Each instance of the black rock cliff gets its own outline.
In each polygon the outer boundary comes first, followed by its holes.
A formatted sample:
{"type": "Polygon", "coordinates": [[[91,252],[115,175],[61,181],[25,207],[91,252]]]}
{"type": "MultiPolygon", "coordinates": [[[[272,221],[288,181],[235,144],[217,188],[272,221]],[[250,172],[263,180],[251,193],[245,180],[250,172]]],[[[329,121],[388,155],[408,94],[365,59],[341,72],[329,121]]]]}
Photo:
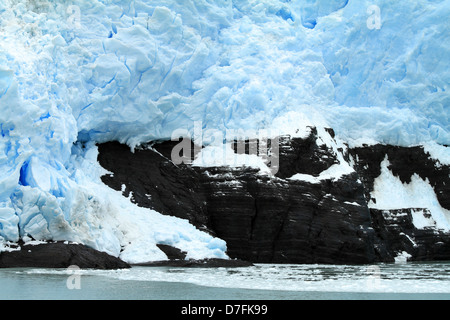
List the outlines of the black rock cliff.
{"type": "MultiPolygon", "coordinates": [[[[419,147],[407,148],[379,145],[343,150],[339,149],[345,159],[352,164],[354,171],[337,177],[318,178],[322,172],[340,163],[336,152],[322,144],[317,143],[317,130],[311,128],[310,136],[303,138],[279,137],[279,154],[277,175],[261,174],[257,168],[243,167],[194,167],[188,164],[175,165],[171,160],[171,153],[176,142],[165,142],[137,149],[133,154],[127,146],[112,142],[99,145],[99,163],[113,174],[104,176],[103,181],[115,190],[122,190],[122,186],[126,185],[125,196],[132,194],[133,201],[140,206],[153,209],[163,214],[187,219],[198,228],[227,241],[229,257],[260,263],[313,263],[336,264],[363,264],[379,262],[392,262],[399,254],[407,253],[410,260],[446,260],[450,258],[450,234],[436,228],[417,229],[413,224],[412,213],[430,215],[426,208],[399,208],[395,210],[377,210],[369,208],[370,201],[375,179],[380,175],[381,162],[388,156],[390,163],[390,170],[404,182],[409,182],[413,173],[429,180],[443,208],[450,209],[450,189],[449,168],[432,159],[419,147]],[[289,178],[299,173],[308,175],[317,179],[294,180],[289,178]]],[[[235,142],[235,152],[249,150],[247,142],[235,142]],[[247,144],[246,148],[237,148],[238,143],[247,144]]],[[[332,130],[328,130],[330,137],[334,136],[332,130]]]]}

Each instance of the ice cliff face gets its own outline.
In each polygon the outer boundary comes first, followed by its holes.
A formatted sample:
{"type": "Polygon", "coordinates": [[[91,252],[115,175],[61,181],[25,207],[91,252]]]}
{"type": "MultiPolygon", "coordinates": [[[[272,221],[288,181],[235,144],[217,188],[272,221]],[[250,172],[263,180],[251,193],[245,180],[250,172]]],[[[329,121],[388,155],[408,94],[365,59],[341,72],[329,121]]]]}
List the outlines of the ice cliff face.
{"type": "Polygon", "coordinates": [[[436,157],[448,161],[448,149],[436,144],[450,144],[449,110],[450,50],[449,1],[390,1],[218,0],[89,1],[5,0],[0,3],[0,244],[23,239],[79,241],[133,262],[164,258],[164,254],[156,247],[157,242],[175,245],[195,256],[225,257],[226,243],[194,229],[185,221],[160,216],[155,212],[138,208],[103,185],[100,178],[103,171],[97,163],[95,143],[116,140],[134,147],[151,140],[169,139],[176,129],[184,128],[192,132],[195,122],[201,122],[203,128],[222,130],[244,128],[252,130],[271,128],[288,133],[309,125],[333,128],[339,139],[354,145],[379,142],[407,146],[426,143],[436,157]]]}

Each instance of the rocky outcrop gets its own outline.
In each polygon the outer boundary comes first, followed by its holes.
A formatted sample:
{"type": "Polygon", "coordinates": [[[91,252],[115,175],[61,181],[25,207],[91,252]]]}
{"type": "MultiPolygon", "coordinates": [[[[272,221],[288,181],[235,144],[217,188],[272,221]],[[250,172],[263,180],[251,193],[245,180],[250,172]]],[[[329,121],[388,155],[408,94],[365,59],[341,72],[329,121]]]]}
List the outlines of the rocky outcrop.
{"type": "Polygon", "coordinates": [[[375,248],[378,255],[382,261],[394,261],[399,255],[406,254],[409,261],[430,261],[449,260],[450,256],[450,234],[433,227],[433,221],[431,215],[427,209],[411,208],[391,210],[383,210],[371,209],[371,216],[373,221],[373,225],[377,235],[376,239],[375,248]],[[418,229],[413,222],[414,216],[418,219],[425,219],[430,220],[429,226],[418,229]]]}
{"type": "Polygon", "coordinates": [[[252,266],[253,264],[250,262],[238,259],[217,259],[213,258],[196,260],[197,259],[186,259],[187,253],[177,248],[173,247],[169,245],[161,244],[157,244],[158,248],[162,250],[167,256],[168,260],[159,261],[155,261],[133,264],[133,266],[150,267],[172,267],[195,268],[216,268],[220,267],[229,268],[235,268],[252,266]]]}
{"type": "MultiPolygon", "coordinates": [[[[283,179],[289,178],[298,173],[306,174],[314,176],[318,176],[322,172],[334,165],[339,163],[337,155],[324,144],[319,145],[317,142],[318,137],[317,128],[310,128],[310,134],[304,138],[292,138],[289,136],[283,136],[279,137],[279,167],[276,176],[283,179]]],[[[334,132],[329,128],[330,138],[334,137],[334,132]]]]}
{"type": "MultiPolygon", "coordinates": [[[[394,260],[399,253],[405,253],[410,261],[420,261],[449,260],[450,256],[449,246],[450,234],[436,227],[428,208],[401,208],[389,210],[382,210],[370,208],[373,227],[377,234],[375,248],[380,260],[385,261],[394,260]],[[426,227],[417,228],[414,224],[414,218],[429,221],[426,227]]],[[[374,189],[374,182],[381,173],[381,163],[385,160],[389,161],[388,169],[405,184],[409,184],[413,175],[417,175],[422,179],[429,182],[435,193],[439,204],[445,209],[450,209],[450,166],[442,165],[438,160],[434,159],[420,146],[406,148],[379,144],[380,145],[367,146],[350,149],[348,155],[360,177],[364,186],[366,201],[376,204],[378,200],[371,194],[374,189]]]]}
{"type": "MultiPolygon", "coordinates": [[[[404,216],[391,211],[388,218],[384,212],[369,208],[374,181],[380,174],[380,164],[388,155],[394,173],[406,181],[415,173],[428,178],[435,189],[443,206],[447,208],[450,182],[448,174],[449,166],[439,166],[419,148],[404,148],[384,146],[375,146],[345,150],[340,149],[346,160],[354,165],[355,171],[335,176],[320,176],[324,171],[342,163],[335,151],[324,144],[319,144],[317,130],[311,127],[309,136],[303,138],[279,137],[277,171],[275,176],[263,174],[256,168],[242,167],[193,167],[187,164],[175,165],[170,157],[174,142],[159,143],[130,152],[129,148],[114,142],[99,145],[99,160],[101,165],[114,174],[103,177],[105,183],[118,190],[125,188],[126,197],[131,191],[134,200],[138,205],[154,209],[162,213],[186,219],[198,227],[227,241],[229,257],[260,263],[303,263],[360,264],[393,261],[399,253],[407,252],[413,260],[449,259],[448,242],[450,235],[432,228],[420,230],[411,225],[413,219],[396,219],[397,223],[392,223],[392,217],[404,216]],[[290,179],[297,174],[308,175],[309,179],[290,179]],[[409,239],[414,239],[415,247],[409,239]]],[[[249,151],[252,147],[250,141],[235,141],[234,148],[236,153],[249,151]]],[[[333,131],[328,128],[329,140],[334,137],[333,131]]]]}
{"type": "Polygon", "coordinates": [[[209,224],[209,217],[206,211],[205,198],[195,192],[199,187],[200,183],[198,174],[190,167],[183,165],[175,166],[170,159],[172,149],[176,143],[168,142],[153,146],[146,146],[132,153],[129,148],[116,142],[99,145],[99,161],[103,167],[111,171],[114,175],[105,175],[102,179],[106,184],[116,190],[121,190],[125,186],[124,194],[128,197],[132,191],[132,201],[143,207],[153,209],[163,214],[177,217],[189,220],[194,225],[200,229],[205,229],[209,224]]]}
{"type": "Polygon", "coordinates": [[[428,153],[420,146],[406,148],[402,147],[377,144],[379,145],[368,146],[349,149],[349,160],[354,163],[355,169],[360,176],[365,188],[366,199],[369,201],[371,197],[369,193],[373,191],[374,180],[380,175],[381,164],[384,159],[388,159],[389,163],[388,169],[404,183],[410,183],[412,175],[416,174],[424,180],[428,179],[429,183],[434,189],[439,202],[443,208],[450,210],[450,166],[441,164],[438,160],[432,159],[428,153]]]}
{"type": "Polygon", "coordinates": [[[61,242],[51,242],[47,243],[34,245],[19,244],[14,251],[0,253],[0,268],[67,268],[71,266],[76,266],[82,269],[122,269],[131,268],[128,264],[118,258],[111,256],[106,253],[97,251],[86,246],[78,244],[68,244],[61,242]]]}
{"type": "Polygon", "coordinates": [[[368,209],[364,202],[363,191],[355,176],[349,176],[337,181],[325,180],[318,183],[311,183],[303,181],[291,181],[259,175],[252,169],[231,171],[224,168],[200,169],[204,196],[207,200],[207,210],[210,222],[209,227],[221,238],[227,241],[229,255],[254,262],[277,263],[370,263],[375,257],[371,245],[373,235],[368,209]],[[350,194],[359,196],[349,197],[350,194]]]}
{"type": "Polygon", "coordinates": [[[187,255],[187,252],[185,252],[179,249],[169,245],[161,244],[157,244],[157,247],[166,254],[167,258],[171,261],[181,260],[184,261],[187,255]]]}

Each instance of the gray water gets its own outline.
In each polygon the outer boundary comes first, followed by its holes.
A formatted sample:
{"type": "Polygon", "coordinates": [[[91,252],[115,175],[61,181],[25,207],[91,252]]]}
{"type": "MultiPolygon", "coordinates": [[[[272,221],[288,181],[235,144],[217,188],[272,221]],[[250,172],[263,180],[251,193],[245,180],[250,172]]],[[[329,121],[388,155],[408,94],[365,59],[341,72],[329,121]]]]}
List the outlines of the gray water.
{"type": "Polygon", "coordinates": [[[246,268],[184,268],[162,267],[135,267],[128,270],[115,270],[111,271],[67,269],[0,269],[0,299],[5,300],[180,300],[350,300],[407,299],[450,300],[450,263],[436,263],[382,264],[371,266],[289,265],[257,265],[246,268]]]}

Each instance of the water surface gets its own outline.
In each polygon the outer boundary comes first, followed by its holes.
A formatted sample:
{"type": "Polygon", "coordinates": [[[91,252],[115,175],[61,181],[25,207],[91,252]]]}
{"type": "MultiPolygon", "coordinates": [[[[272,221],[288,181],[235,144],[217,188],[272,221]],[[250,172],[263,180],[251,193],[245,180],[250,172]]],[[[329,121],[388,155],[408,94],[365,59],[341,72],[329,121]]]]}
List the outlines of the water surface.
{"type": "Polygon", "coordinates": [[[128,270],[103,271],[99,270],[33,269],[0,269],[0,299],[5,300],[71,300],[76,299],[99,300],[336,300],[419,299],[450,300],[450,262],[438,263],[382,264],[371,266],[299,265],[257,265],[245,268],[185,268],[163,267],[134,267],[128,270]]]}

